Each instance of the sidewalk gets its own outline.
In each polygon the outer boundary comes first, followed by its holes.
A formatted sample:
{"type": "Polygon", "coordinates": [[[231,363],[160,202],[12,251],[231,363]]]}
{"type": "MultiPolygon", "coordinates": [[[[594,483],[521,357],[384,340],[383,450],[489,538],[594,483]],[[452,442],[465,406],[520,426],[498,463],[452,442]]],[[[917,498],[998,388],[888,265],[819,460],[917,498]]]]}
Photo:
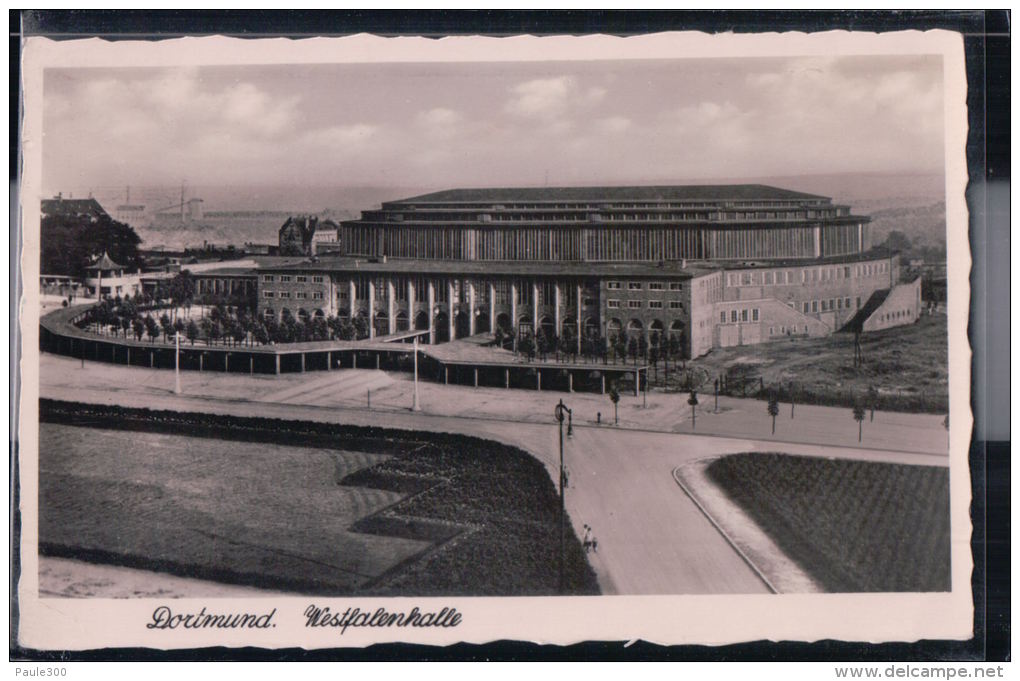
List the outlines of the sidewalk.
{"type": "MultiPolygon", "coordinates": [[[[914,453],[857,447],[855,422],[839,409],[796,407],[800,444],[706,434],[704,429],[754,430],[768,423],[762,402],[735,400],[730,410],[710,416],[698,414],[698,434],[676,434],[684,419],[666,419],[665,427],[655,422],[674,408],[689,417],[676,403],[687,395],[661,395],[642,409],[639,397],[621,400],[621,427],[592,425],[591,412],[611,405],[603,396],[420,384],[422,413],[409,410],[413,385],[400,374],[363,370],[276,377],[182,373],[183,395],[174,395],[171,372],[89,363],[46,355],[42,356],[41,397],[162,409],[333,422],[441,432],[457,432],[501,441],[527,450],[545,465],[553,481],[558,477],[558,431],[551,413],[560,397],[575,410],[575,433],[565,441],[565,459],[570,481],[565,498],[576,536],[583,536],[583,523],[590,523],[599,542],[598,558],[592,561],[604,593],[643,594],[680,593],[759,593],[765,586],[675,484],[671,471],[685,462],[721,454],[752,451],[773,451],[925,465],[949,465],[945,453],[914,453]],[[823,439],[825,427],[848,420],[855,437],[827,438],[846,445],[821,447],[811,440],[823,439]],[[372,409],[367,408],[365,391],[372,390],[372,409]]],[[[925,422],[936,417],[876,414],[875,424],[865,434],[901,443],[922,435],[925,422]]],[[[945,436],[941,424],[933,432],[945,436]]]]}
{"type": "MultiPolygon", "coordinates": [[[[796,405],[792,419],[789,403],[781,403],[774,436],[764,400],[720,397],[718,413],[712,395],[700,395],[693,425],[687,393],[648,393],[647,398],[622,395],[618,405],[619,425],[614,425],[614,406],[607,396],[589,393],[572,393],[461,386],[419,381],[419,405],[427,414],[527,423],[552,423],[554,405],[561,399],[572,409],[574,426],[599,426],[607,430],[620,429],[744,438],[770,442],[886,450],[948,457],[948,437],[941,415],[876,412],[872,422],[868,413],[863,424],[863,441],[858,442],[858,425],[848,408],[796,405]]],[[[381,414],[408,411],[413,403],[413,378],[406,373],[348,369],[324,373],[265,375],[181,372],[182,393],[189,396],[338,408],[369,408],[381,414]]],[[[40,380],[42,386],[85,388],[89,387],[118,392],[129,386],[159,393],[173,389],[174,376],[170,371],[85,362],[84,370],[78,360],[47,354],[41,355],[40,380]]]]}

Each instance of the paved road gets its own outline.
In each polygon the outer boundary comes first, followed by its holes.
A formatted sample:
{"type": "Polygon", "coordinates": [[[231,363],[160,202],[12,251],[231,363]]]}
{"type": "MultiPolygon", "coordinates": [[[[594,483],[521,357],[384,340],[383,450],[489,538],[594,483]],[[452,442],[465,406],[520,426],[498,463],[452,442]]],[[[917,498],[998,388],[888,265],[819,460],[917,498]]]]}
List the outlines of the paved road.
{"type": "MultiPolygon", "coordinates": [[[[576,532],[581,537],[583,522],[593,526],[600,550],[590,557],[606,593],[643,594],[668,593],[765,593],[765,586],[675,484],[670,472],[682,462],[731,452],[780,450],[793,454],[821,455],[931,465],[949,465],[946,454],[924,454],[767,441],[581,425],[567,442],[565,460],[571,476],[566,505],[576,532]]],[[[41,379],[41,396],[50,398],[201,412],[311,420],[471,434],[500,440],[527,449],[546,465],[555,481],[558,462],[557,431],[550,414],[561,393],[502,392],[504,399],[527,400],[531,413],[549,413],[546,423],[514,422],[478,416],[472,388],[442,387],[457,394],[473,415],[469,417],[337,405],[321,406],[291,403],[303,389],[261,377],[223,376],[235,391],[230,395],[175,395],[168,389],[165,371],[154,380],[152,370],[94,364],[81,370],[75,362],[45,357],[41,379]]],[[[327,379],[316,377],[316,386],[308,386],[310,394],[329,403],[338,396],[327,379]]],[[[349,378],[385,387],[379,372],[353,372],[349,378]]]]}

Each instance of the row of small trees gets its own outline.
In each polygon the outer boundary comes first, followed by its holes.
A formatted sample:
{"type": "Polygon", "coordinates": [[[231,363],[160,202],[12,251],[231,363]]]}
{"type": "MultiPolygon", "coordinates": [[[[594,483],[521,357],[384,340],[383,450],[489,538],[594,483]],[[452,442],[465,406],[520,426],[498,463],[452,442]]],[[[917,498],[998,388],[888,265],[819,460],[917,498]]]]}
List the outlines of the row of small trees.
{"type": "Polygon", "coordinates": [[[108,329],[114,336],[134,337],[139,341],[147,335],[151,343],[162,337],[168,343],[177,334],[182,334],[192,344],[202,339],[208,345],[222,344],[230,346],[334,340],[354,340],[368,337],[369,323],[367,317],[359,316],[351,320],[334,316],[299,319],[285,311],[281,320],[261,318],[249,307],[219,305],[212,307],[207,315],[198,320],[184,318],[178,315],[179,308],[188,309],[191,300],[187,297],[173,296],[172,301],[183,303],[167,309],[159,306],[162,301],[140,294],[138,296],[103,300],[89,312],[84,324],[95,325],[97,331],[108,329]]]}
{"type": "MultiPolygon", "coordinates": [[[[879,392],[874,386],[870,386],[863,397],[853,399],[852,413],[854,420],[858,422],[859,428],[859,437],[857,441],[861,442],[863,437],[863,423],[870,409],[870,420],[874,421],[874,415],[879,402],[879,392]]],[[[776,420],[779,414],[779,394],[777,390],[771,389],[768,394],[767,403],[767,412],[771,418],[772,434],[775,434],[776,420]]],[[[793,387],[791,383],[789,392],[791,411],[791,419],[794,418],[795,408],[793,387]]]]}
{"type": "Polygon", "coordinates": [[[497,347],[513,349],[531,361],[540,356],[544,362],[552,354],[557,361],[575,361],[579,358],[587,361],[608,363],[624,362],[630,359],[635,365],[640,360],[658,367],[659,362],[682,361],[686,359],[682,333],[665,335],[653,330],[647,338],[643,333],[629,335],[621,330],[611,335],[607,344],[605,337],[597,333],[586,333],[581,336],[580,351],[575,333],[570,327],[565,327],[560,337],[541,327],[535,332],[512,329],[508,331],[498,326],[494,332],[494,342],[497,347]]]}

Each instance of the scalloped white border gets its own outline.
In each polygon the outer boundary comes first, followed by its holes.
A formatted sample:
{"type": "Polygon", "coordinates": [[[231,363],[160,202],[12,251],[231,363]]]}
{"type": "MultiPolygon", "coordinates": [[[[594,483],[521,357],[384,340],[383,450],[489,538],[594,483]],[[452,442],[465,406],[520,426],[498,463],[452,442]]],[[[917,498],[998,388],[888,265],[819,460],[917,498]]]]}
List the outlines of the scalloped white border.
{"type": "MultiPolygon", "coordinates": [[[[23,247],[20,263],[24,289],[20,310],[22,340],[20,412],[19,424],[23,515],[20,644],[38,649],[79,649],[128,646],[171,648],[219,645],[312,648],[368,645],[389,640],[438,645],[511,639],[560,644],[589,640],[645,640],[665,644],[721,644],[763,639],[808,641],[831,639],[877,642],[969,638],[972,632],[970,486],[967,456],[973,419],[970,409],[970,349],[967,336],[971,266],[966,202],[966,79],[961,35],[946,31],[877,33],[836,32],[735,35],[664,33],[633,37],[514,37],[386,38],[364,34],[343,38],[280,39],[184,38],[157,42],[27,39],[23,55],[24,110],[21,220],[23,247]],[[951,432],[952,593],[945,594],[849,594],[757,596],[625,596],[526,598],[314,599],[336,605],[370,607],[454,606],[465,615],[462,626],[447,630],[350,629],[342,639],[333,630],[305,630],[301,614],[311,599],[259,599],[259,609],[278,607],[278,627],[268,632],[173,631],[156,634],[143,628],[157,602],[152,600],[74,599],[37,599],[37,477],[39,220],[41,176],[42,75],[46,67],[156,66],[228,64],[604,60],[924,53],[944,56],[946,205],[947,214],[950,402],[951,432]]],[[[244,607],[244,600],[216,600],[223,609],[244,607]]],[[[209,600],[183,599],[174,601],[182,610],[209,600]]]]}

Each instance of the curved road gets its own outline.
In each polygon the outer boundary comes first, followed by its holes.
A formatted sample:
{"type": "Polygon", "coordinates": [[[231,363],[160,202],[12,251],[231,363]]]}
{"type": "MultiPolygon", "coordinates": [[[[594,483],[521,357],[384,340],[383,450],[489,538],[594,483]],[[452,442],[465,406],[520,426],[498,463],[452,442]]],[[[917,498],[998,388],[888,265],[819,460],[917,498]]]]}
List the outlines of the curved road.
{"type": "MultiPolygon", "coordinates": [[[[640,594],[768,593],[766,586],[677,486],[671,471],[682,462],[727,453],[759,450],[935,465],[949,465],[947,456],[776,442],[575,425],[574,436],[566,441],[565,458],[569,474],[567,508],[577,536],[583,536],[582,523],[591,524],[598,542],[598,553],[589,555],[605,593],[640,594]]],[[[514,398],[529,400],[536,411],[547,407],[550,417],[548,424],[390,410],[280,403],[280,387],[264,395],[265,379],[254,378],[262,389],[236,390],[233,397],[205,395],[174,395],[161,379],[157,385],[145,379],[153,373],[143,368],[88,365],[81,370],[76,362],[43,355],[40,395],[47,398],[161,409],[334,422],[470,434],[499,440],[525,448],[546,465],[554,481],[558,464],[558,432],[550,416],[560,394],[511,393],[514,398]]],[[[227,380],[245,382],[249,377],[234,375],[227,380]]],[[[471,388],[448,388],[470,396],[471,388]]]]}

